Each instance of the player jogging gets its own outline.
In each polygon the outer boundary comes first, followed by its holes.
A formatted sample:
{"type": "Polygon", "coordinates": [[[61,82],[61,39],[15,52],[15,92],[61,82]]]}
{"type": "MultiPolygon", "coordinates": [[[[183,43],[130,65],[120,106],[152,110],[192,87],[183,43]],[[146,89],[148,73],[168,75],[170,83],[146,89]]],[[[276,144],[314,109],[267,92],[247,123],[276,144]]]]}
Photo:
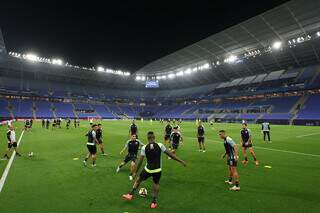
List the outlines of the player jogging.
{"type": "Polygon", "coordinates": [[[168,122],[167,120],[167,124],[165,128],[164,134],[164,138],[165,144],[167,148],[171,149],[170,138],[172,131],[172,127],[169,120],[168,122]]]}
{"type": "Polygon", "coordinates": [[[178,132],[179,127],[177,126],[176,125],[173,129],[173,132],[172,132],[170,137],[171,141],[172,153],[175,154],[180,144],[180,141],[182,144],[183,140],[182,137],[179,131],[178,132]]]}
{"type": "Polygon", "coordinates": [[[234,141],[230,137],[226,135],[226,131],[224,130],[220,130],[219,133],[219,137],[224,140],[225,153],[222,155],[222,159],[224,159],[227,155],[227,162],[229,173],[229,179],[224,182],[230,185],[234,184],[234,186],[230,188],[230,190],[235,191],[240,191],[239,180],[239,176],[237,170],[237,162],[239,157],[238,156],[238,150],[237,146],[234,141]]]}
{"type": "Polygon", "coordinates": [[[250,153],[252,156],[256,165],[259,165],[259,162],[257,161],[255,153],[253,148],[252,137],[250,129],[247,128],[247,123],[242,123],[241,137],[240,142],[240,143],[242,147],[242,151],[244,159],[242,162],[243,164],[247,164],[248,162],[247,153],[247,149],[249,149],[250,153]]]}
{"type": "Polygon", "coordinates": [[[138,128],[136,124],[135,125],[135,120],[133,120],[129,130],[130,137],[132,135],[136,135],[136,138],[138,138],[138,128]]]}
{"type": "Polygon", "coordinates": [[[107,155],[104,151],[104,146],[102,134],[102,125],[100,124],[98,124],[98,127],[96,131],[96,136],[100,150],[101,150],[102,155],[106,156],[107,155]]]}
{"type": "Polygon", "coordinates": [[[265,142],[266,140],[266,135],[268,138],[268,142],[271,143],[270,138],[270,124],[268,122],[264,122],[262,123],[262,127],[261,129],[263,134],[263,138],[265,142]]]}
{"type": "Polygon", "coordinates": [[[152,202],[150,206],[153,209],[158,207],[157,202],[157,198],[160,187],[159,183],[161,176],[161,153],[163,152],[170,157],[175,160],[179,162],[184,166],[186,166],[186,164],[183,160],[179,159],[176,155],[167,150],[163,144],[155,142],[155,137],[154,133],[150,131],[147,135],[148,144],[142,147],[141,154],[136,170],[138,172],[144,160],[144,157],[146,157],[147,161],[146,165],[142,171],[141,171],[140,175],[137,180],[136,180],[130,193],[123,195],[122,198],[126,200],[132,200],[135,192],[139,186],[141,182],[146,180],[150,177],[152,177],[154,183],[152,193],[152,202]]]}
{"type": "Polygon", "coordinates": [[[17,147],[16,135],[15,130],[12,124],[9,128],[9,129],[6,134],[7,135],[7,139],[8,145],[6,152],[4,156],[5,159],[9,159],[9,158],[8,154],[12,147],[13,147],[16,152],[17,156],[21,156],[22,155],[18,152],[17,147]]]}
{"type": "Polygon", "coordinates": [[[135,172],[137,171],[135,169],[136,165],[136,161],[139,148],[139,147],[144,145],[141,141],[136,139],[136,135],[132,135],[130,140],[127,141],[124,147],[120,152],[120,156],[127,148],[128,152],[128,153],[124,159],[117,168],[116,171],[118,173],[122,167],[131,161],[131,166],[130,171],[129,180],[132,181],[134,176],[136,176],[135,172]]]}
{"type": "Polygon", "coordinates": [[[202,123],[202,121],[200,121],[197,129],[197,135],[199,147],[199,152],[206,152],[205,145],[204,146],[205,138],[205,131],[204,127],[202,123]]]}
{"type": "Polygon", "coordinates": [[[96,154],[97,150],[96,145],[98,142],[97,138],[96,137],[96,132],[98,128],[98,125],[94,124],[93,123],[92,128],[86,135],[88,139],[87,142],[87,147],[89,152],[86,157],[84,161],[83,160],[83,165],[86,166],[87,166],[87,161],[90,157],[92,160],[92,167],[95,167],[96,165],[96,154]]]}

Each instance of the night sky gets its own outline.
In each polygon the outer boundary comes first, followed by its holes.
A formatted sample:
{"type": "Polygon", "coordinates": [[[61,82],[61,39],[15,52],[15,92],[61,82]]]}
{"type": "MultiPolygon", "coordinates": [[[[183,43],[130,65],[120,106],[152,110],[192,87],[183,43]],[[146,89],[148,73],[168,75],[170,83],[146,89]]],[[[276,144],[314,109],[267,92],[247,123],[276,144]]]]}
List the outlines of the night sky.
{"type": "Polygon", "coordinates": [[[8,51],[14,51],[22,53],[33,52],[40,56],[49,58],[56,57],[61,58],[65,61],[75,65],[92,66],[102,65],[110,68],[128,70],[132,72],[157,59],[198,41],[268,10],[285,2],[278,0],[259,1],[255,0],[221,1],[216,0],[204,1],[183,1],[179,4],[161,1],[150,1],[105,1],[105,3],[98,3],[94,1],[85,1],[85,3],[72,3],[53,1],[43,1],[32,4],[31,1],[11,2],[1,2],[0,13],[0,24],[8,51]]]}

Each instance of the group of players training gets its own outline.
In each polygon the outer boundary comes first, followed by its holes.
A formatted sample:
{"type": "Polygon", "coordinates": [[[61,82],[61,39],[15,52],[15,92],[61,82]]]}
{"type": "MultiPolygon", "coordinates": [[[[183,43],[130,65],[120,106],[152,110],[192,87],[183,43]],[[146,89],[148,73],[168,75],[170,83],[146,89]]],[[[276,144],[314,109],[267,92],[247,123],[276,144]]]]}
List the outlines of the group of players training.
{"type": "MultiPolygon", "coordinates": [[[[168,157],[168,159],[172,159],[186,166],[186,163],[178,157],[177,158],[176,151],[183,140],[181,134],[180,127],[177,125],[172,126],[169,120],[165,128],[164,137],[165,145],[156,141],[154,132],[150,131],[147,134],[147,144],[143,144],[138,138],[138,128],[133,119],[133,121],[129,129],[130,138],[120,152],[121,155],[127,149],[127,154],[122,162],[117,167],[116,172],[118,173],[122,167],[131,161],[131,165],[129,179],[132,180],[136,177],[132,189],[128,194],[125,194],[121,197],[126,200],[132,200],[134,194],[142,182],[151,177],[153,178],[152,200],[150,208],[158,208],[157,198],[160,186],[159,184],[162,172],[161,153],[165,153],[168,157]],[[146,157],[146,164],[138,177],[137,173],[140,169],[144,160],[146,157]],[[138,160],[138,150],[141,149],[140,155],[138,160]]],[[[221,158],[227,158],[227,162],[229,174],[229,179],[224,182],[230,185],[234,185],[229,190],[236,191],[240,191],[239,178],[237,170],[237,163],[239,159],[238,148],[235,142],[227,134],[225,130],[219,130],[219,137],[223,140],[225,151],[221,158]]],[[[104,154],[102,137],[102,129],[101,124],[92,124],[92,128],[86,135],[88,139],[87,146],[89,152],[83,162],[84,165],[87,166],[87,162],[90,157],[92,160],[92,166],[96,167],[96,156],[97,150],[96,145],[98,144],[103,154],[104,154]]],[[[241,132],[241,138],[240,142],[244,159],[241,163],[248,164],[247,151],[248,149],[253,158],[256,165],[260,165],[253,150],[251,131],[247,128],[247,123],[243,122],[241,132]]],[[[198,121],[197,135],[199,146],[199,152],[206,152],[205,145],[205,129],[201,121],[198,121]]],[[[264,126],[262,126],[263,133],[265,133],[264,126]]],[[[269,132],[270,128],[268,123],[267,127],[269,132]]]]}

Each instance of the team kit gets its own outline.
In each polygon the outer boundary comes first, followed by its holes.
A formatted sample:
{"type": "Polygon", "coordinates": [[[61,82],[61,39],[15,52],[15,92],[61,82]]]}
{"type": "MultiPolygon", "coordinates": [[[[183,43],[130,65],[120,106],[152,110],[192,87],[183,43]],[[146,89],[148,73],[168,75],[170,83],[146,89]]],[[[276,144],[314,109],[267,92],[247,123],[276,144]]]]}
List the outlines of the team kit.
{"type": "MultiPolygon", "coordinates": [[[[180,126],[168,120],[164,130],[164,144],[157,142],[154,132],[150,131],[147,134],[147,142],[145,145],[138,137],[138,127],[133,119],[129,129],[129,137],[120,153],[121,154],[126,153],[125,157],[116,168],[116,174],[126,165],[130,164],[129,180],[134,182],[131,190],[126,194],[122,195],[122,198],[127,201],[133,200],[135,194],[142,182],[152,177],[153,183],[152,194],[152,201],[149,207],[153,209],[158,207],[158,201],[157,199],[160,188],[160,181],[162,174],[162,152],[169,158],[176,161],[185,167],[187,163],[176,155],[178,148],[183,142],[182,131],[180,126]],[[142,167],[144,160],[146,160],[146,166],[142,167]]],[[[240,191],[240,186],[239,175],[237,169],[239,158],[239,149],[237,145],[225,130],[219,130],[218,134],[223,143],[225,151],[220,158],[225,159],[229,175],[225,183],[230,185],[230,191],[240,191]]],[[[88,153],[83,161],[83,166],[88,167],[88,161],[91,161],[91,166],[96,168],[97,154],[99,148],[102,155],[106,156],[103,140],[103,130],[101,124],[95,124],[90,120],[91,129],[85,135],[87,138],[87,147],[88,153]]],[[[260,165],[254,151],[251,132],[247,124],[244,120],[241,125],[240,138],[240,144],[243,157],[242,164],[248,164],[247,152],[249,152],[256,166],[260,165]]],[[[22,156],[18,150],[18,146],[16,138],[15,129],[11,121],[8,124],[8,130],[6,134],[7,138],[8,144],[4,159],[9,159],[8,154],[12,148],[16,151],[17,156],[22,156]]],[[[205,129],[202,121],[198,121],[196,130],[199,148],[199,152],[206,153],[205,142],[205,129]]],[[[270,144],[270,124],[266,122],[261,124],[261,130],[264,136],[264,142],[267,138],[270,144]]],[[[26,120],[24,129],[27,131],[32,128],[32,120],[26,120]]],[[[146,196],[146,189],[142,188],[138,191],[141,196],[146,196]]],[[[48,121],[42,120],[42,127],[47,128],[48,121]]],[[[71,121],[67,120],[67,129],[69,129],[71,121]]],[[[54,121],[55,126],[60,126],[59,121],[54,121]]],[[[75,128],[78,127],[78,121],[75,121],[75,128]]]]}

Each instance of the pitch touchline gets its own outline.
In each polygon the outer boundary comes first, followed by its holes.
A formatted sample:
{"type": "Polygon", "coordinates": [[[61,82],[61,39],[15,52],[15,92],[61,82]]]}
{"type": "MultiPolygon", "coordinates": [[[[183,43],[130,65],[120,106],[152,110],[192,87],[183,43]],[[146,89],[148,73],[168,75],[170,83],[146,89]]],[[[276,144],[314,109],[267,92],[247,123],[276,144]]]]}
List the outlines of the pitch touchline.
{"type": "MultiPolygon", "coordinates": [[[[0,180],[0,193],[2,190],[7,177],[12,164],[15,156],[16,155],[16,151],[14,150],[6,167],[0,180]]],[[[23,130],[19,138],[17,145],[18,148],[20,143],[25,130],[23,130]]]]}

